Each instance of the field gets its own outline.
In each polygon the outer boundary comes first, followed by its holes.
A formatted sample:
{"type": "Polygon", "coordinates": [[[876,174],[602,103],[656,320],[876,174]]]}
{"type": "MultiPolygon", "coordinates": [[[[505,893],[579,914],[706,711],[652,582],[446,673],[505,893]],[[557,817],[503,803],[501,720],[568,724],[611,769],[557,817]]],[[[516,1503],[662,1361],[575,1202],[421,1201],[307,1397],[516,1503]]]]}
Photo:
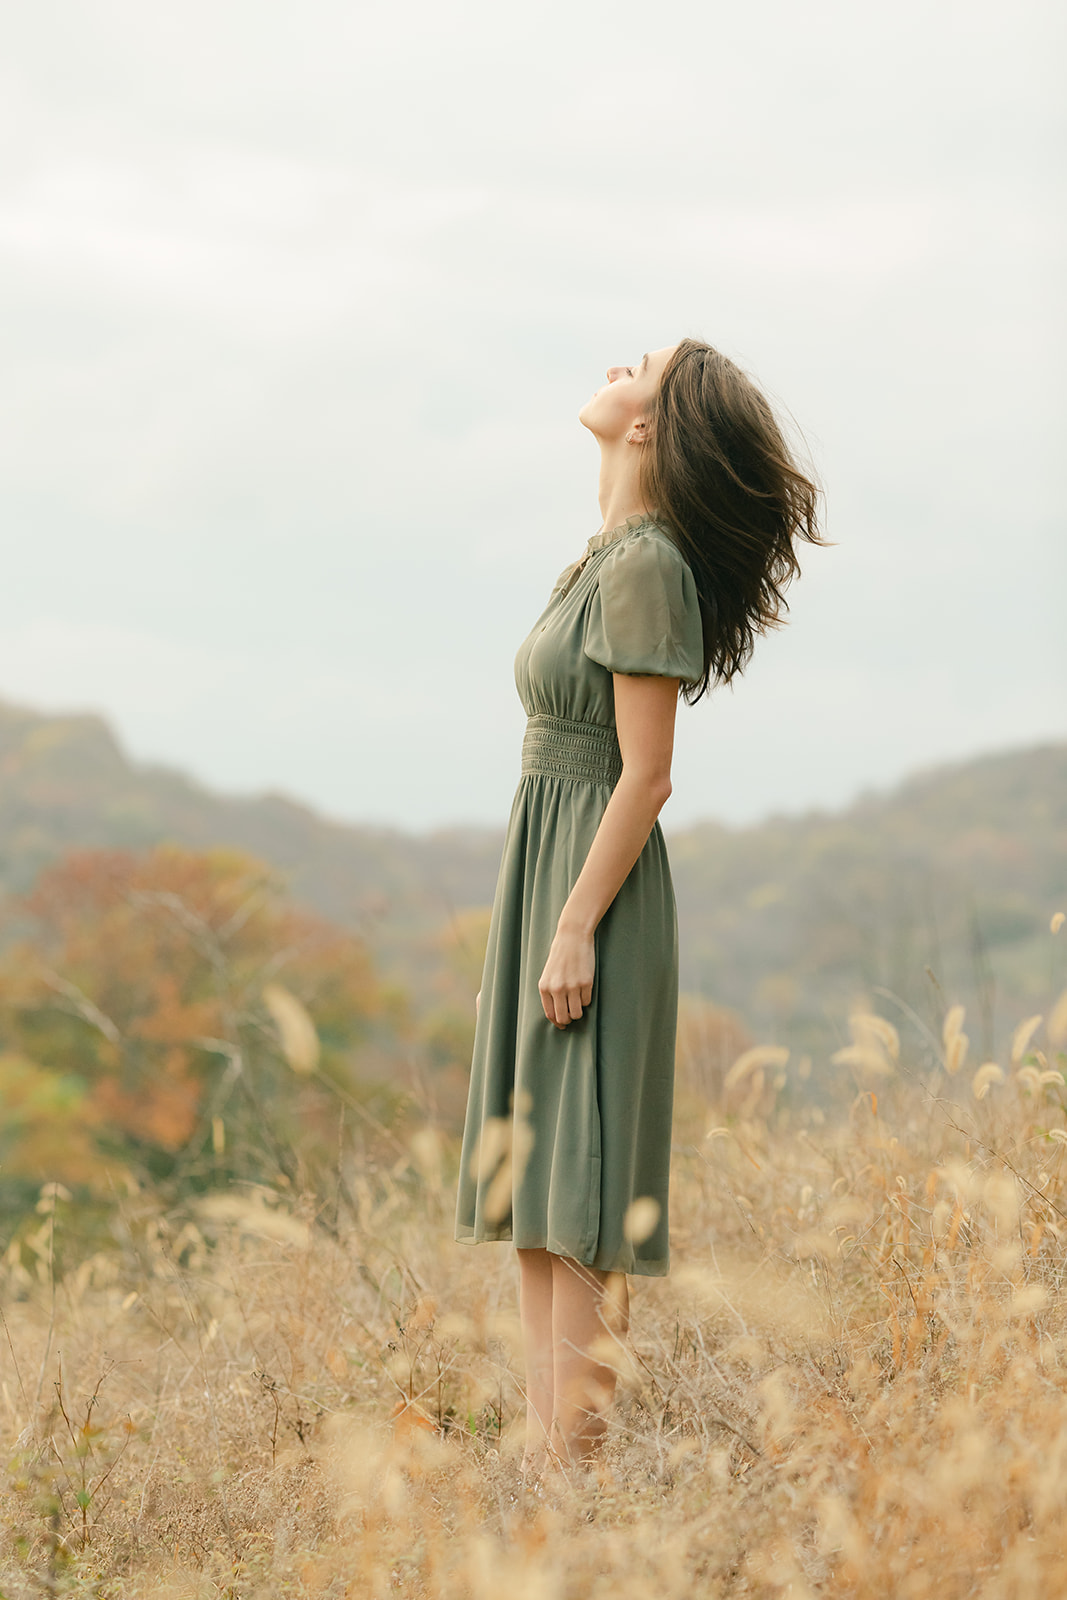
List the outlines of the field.
{"type": "Polygon", "coordinates": [[[6,1483],[0,1591],[7,1600],[47,1594],[118,1596],[436,1596],[467,1600],[645,1596],[1012,1597],[1058,1593],[1067,1573],[1067,1317],[1064,1296],[1067,995],[1041,1019],[1025,1019],[999,1065],[970,1055],[959,1008],[947,1009],[942,1034],[901,1043],[886,1021],[860,1014],[836,1066],[855,1086],[834,1117],[804,1099],[779,1051],[747,1051],[727,1077],[721,1104],[701,1103],[693,1071],[681,1072],[672,1193],[673,1270],[667,1279],[633,1279],[630,1337],[603,1337],[621,1377],[602,1459],[591,1472],[536,1497],[516,1480],[522,1407],[515,1268],[510,1247],[451,1242],[456,1142],[428,1124],[378,1142],[324,1197],[248,1183],[164,1210],[148,1188],[116,1194],[107,1230],[85,1246],[66,1190],[50,1185],[2,1260],[0,1423],[6,1483]]]}

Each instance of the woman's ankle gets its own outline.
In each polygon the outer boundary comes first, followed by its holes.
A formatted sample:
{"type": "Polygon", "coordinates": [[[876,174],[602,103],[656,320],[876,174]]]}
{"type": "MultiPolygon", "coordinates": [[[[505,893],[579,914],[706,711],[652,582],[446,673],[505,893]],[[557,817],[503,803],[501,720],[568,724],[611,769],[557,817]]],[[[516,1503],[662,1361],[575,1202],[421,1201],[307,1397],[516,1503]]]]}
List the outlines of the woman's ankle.
{"type": "Polygon", "coordinates": [[[567,1438],[558,1426],[554,1425],[549,1445],[546,1452],[548,1463],[555,1467],[562,1476],[575,1469],[581,1470],[590,1468],[600,1456],[606,1440],[607,1430],[606,1420],[601,1417],[594,1417],[588,1420],[576,1435],[567,1438]]]}
{"type": "Polygon", "coordinates": [[[519,1468],[520,1474],[524,1479],[532,1479],[540,1477],[545,1469],[548,1453],[543,1443],[535,1447],[528,1446],[524,1449],[519,1468]]]}

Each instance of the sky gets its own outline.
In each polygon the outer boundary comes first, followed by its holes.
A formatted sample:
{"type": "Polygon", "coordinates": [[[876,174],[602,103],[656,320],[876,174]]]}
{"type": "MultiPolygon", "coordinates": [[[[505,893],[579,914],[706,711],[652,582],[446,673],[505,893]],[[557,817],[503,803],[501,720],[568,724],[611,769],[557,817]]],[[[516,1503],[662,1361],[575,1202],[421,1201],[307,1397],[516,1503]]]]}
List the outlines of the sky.
{"type": "Polygon", "coordinates": [[[709,340],[746,368],[780,409],[824,490],[828,549],[804,549],[787,627],[763,640],[740,683],[680,712],[668,827],[834,807],[930,765],[1067,736],[1066,560],[1059,458],[1064,431],[1064,7],[1035,0],[901,0],[891,9],[842,0],[550,1],[520,8],[491,0],[158,0],[0,1],[0,537],[3,561],[0,697],[45,710],[101,712],[135,759],[163,762],[227,792],[283,791],[341,819],[416,829],[504,823],[517,778],[523,722],[511,662],[560,571],[599,527],[596,446],[576,414],[607,369],[689,334],[709,340]]]}

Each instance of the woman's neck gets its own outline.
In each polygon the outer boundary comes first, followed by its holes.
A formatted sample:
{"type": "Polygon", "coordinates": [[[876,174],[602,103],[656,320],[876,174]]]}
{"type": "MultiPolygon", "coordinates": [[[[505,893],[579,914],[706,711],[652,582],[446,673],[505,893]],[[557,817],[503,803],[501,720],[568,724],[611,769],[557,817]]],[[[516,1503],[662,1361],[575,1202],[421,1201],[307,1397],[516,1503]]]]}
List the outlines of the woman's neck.
{"type": "Polygon", "coordinates": [[[598,490],[598,500],[602,517],[602,530],[609,531],[636,514],[649,514],[650,510],[641,493],[639,482],[640,449],[623,441],[601,443],[601,463],[598,490]]]}

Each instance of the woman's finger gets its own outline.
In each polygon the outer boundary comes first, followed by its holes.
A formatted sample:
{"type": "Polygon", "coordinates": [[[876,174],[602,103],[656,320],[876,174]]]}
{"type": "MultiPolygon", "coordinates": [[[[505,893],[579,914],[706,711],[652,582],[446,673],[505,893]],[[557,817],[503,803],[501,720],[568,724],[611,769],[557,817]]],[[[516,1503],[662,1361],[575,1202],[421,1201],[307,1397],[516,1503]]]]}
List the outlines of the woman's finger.
{"type": "Polygon", "coordinates": [[[558,1028],[565,1028],[570,1020],[565,991],[561,990],[550,990],[545,997],[545,1010],[549,1020],[558,1028]]]}
{"type": "Polygon", "coordinates": [[[575,988],[562,987],[554,989],[547,986],[539,985],[539,992],[546,1019],[558,1028],[564,1029],[573,1021],[580,1020],[584,1013],[584,1008],[591,1003],[592,993],[592,983],[575,988]]]}

